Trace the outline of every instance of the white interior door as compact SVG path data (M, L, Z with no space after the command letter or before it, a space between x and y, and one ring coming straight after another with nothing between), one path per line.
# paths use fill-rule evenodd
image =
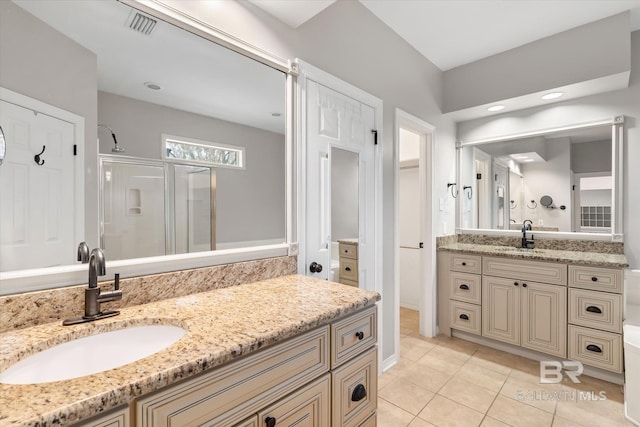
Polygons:
M75 130L72 123L8 102L0 101L0 125L4 131L6 143L6 156L0 168L0 272L50 266L74 264L76 255L76 223L82 220L82 214L75 211L76 182L74 182L76 163L74 154ZM34 160L34 156L42 151L40 165Z
M326 280L329 276L331 249L331 161L330 156L331 146L358 153L358 278L359 286L363 288L374 289L373 277L375 262L375 164L375 151L373 130L375 126L374 108L326 87L309 79L306 88L306 172L305 265L306 274ZM323 268L318 272L318 264ZM309 270L313 262L314 268Z
M400 254L400 306L419 311L419 304L421 296L421 244L421 200L419 174L419 166L412 167L401 168L399 172L399 206Z

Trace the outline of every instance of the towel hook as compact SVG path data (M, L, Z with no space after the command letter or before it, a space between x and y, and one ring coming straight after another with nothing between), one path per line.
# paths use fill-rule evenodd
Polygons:
M457 198L458 194L457 188L457 184L455 183L448 183L447 186L448 189L450 189L450 192L453 198ZM455 189L455 194L454 192Z
M35 155L34 158L35 163L41 166L45 163L44 159L40 159L42 158L40 156L45 152L46 146L43 145L42 151L38 154Z
M535 200L531 200L531 204L534 206L529 206L529 204L527 204L527 208L532 209L536 209L538 205L536 201L535 203Z
M472 186L463 186L463 190L467 196L468 199L471 200L473 196L473 191ZM470 191L465 191L468 190Z

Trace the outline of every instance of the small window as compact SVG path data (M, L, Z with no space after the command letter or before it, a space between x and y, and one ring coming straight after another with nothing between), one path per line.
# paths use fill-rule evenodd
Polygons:
M167 135L162 135L163 145L163 157L168 160L185 161L189 163L194 163L218 166L244 169L245 155L245 151L244 147L233 146L183 137L179 137Z

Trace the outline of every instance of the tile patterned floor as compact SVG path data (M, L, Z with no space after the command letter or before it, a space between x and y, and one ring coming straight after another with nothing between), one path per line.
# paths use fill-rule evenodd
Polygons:
M401 343L399 363L379 378L378 426L383 427L505 427L630 427L634 426L624 417L622 386L583 376L580 384L574 384L568 379L559 384L540 384L538 362L455 338L439 337L432 339L421 337L418 333L418 312L401 308ZM588 396L597 398L602 391L607 400L581 400Z

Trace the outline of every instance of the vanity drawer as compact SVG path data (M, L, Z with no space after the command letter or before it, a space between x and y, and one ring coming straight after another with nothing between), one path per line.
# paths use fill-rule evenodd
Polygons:
M128 405L120 409L111 412L107 414L102 414L88 420L84 420L74 425L88 427L130 427L130 409Z
M339 256L342 257L356 259L358 258L358 244L339 243Z
M567 265L547 262L535 261L497 257L484 257L483 262L483 274L498 277L512 278L524 281L532 281L550 284L567 285Z
M476 305L452 300L450 302L451 328L461 330L481 336L482 330L481 314L482 308L480 305Z
M623 274L622 270L595 267L579 266L569 265L569 286L600 291L612 292L621 294L623 291Z
M339 263L340 261L340 278L345 280L358 281L358 260L341 257Z
M331 325L331 367L334 368L345 362L365 349L375 344L377 340L377 324L376 307L374 306Z
M308 385L279 401L270 407L263 410L258 413L258 426L267 426L272 424L266 422L271 418L275 419L275 426L281 427L311 426L316 427L326 426L330 424L331 412L331 378L328 374L313 383Z
M332 401L333 427L356 427L374 413L377 407L377 348L374 347L359 357L332 372Z
M371 416L361 424L357 427L376 427L377 425L377 414L375 413Z
M588 365L622 374L622 335L600 331L572 325L569 325L568 332L569 337L568 356L569 360L576 360Z
M257 414L253 416L234 426L232 427L259 427Z
M355 288L359 287L359 283L357 281L347 280L346 280L341 277L340 276L339 283L350 286L357 287Z
M462 301L474 304L481 304L481 275L457 272L450 272L450 298L458 301Z
M480 274L482 267L482 257L474 255L454 254L450 254L450 270L454 271L470 273Z
M198 426L204 425L222 427L232 426L245 419L248 413L255 412L283 397L328 371L329 367L329 326L325 326L267 349L214 369L209 372L135 400L136 425L141 427Z
M581 326L617 333L622 333L622 295L591 291L579 289L569 289L569 323Z

